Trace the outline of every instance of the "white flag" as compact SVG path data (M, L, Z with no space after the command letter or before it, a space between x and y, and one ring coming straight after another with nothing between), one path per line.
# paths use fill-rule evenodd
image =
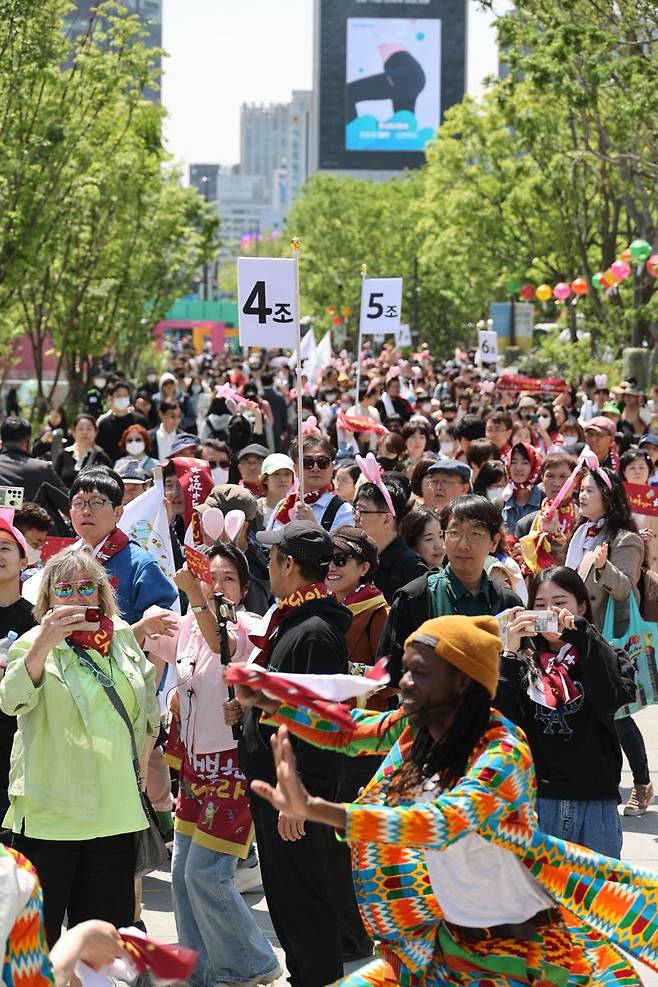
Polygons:
M331 339L331 330L328 330L317 345L315 355L315 361L313 369L316 373L321 371L330 365L332 352Z
M163 572L172 583L175 572L175 567L168 521L164 500L165 495L163 481L159 479L147 490L126 506L117 527L136 542L156 560Z
M301 363L302 367L309 360L311 365L311 372L313 371L316 357L316 346L313 328L309 328L304 336L302 337L300 349L301 355ZM297 351L294 350L289 361L289 365L292 370L297 365Z

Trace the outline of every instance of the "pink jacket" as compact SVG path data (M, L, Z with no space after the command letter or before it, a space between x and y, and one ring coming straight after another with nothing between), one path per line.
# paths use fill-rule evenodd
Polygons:
M191 611L184 617L164 610L178 620L178 633L172 638L146 638L144 649L171 664L175 664L180 713L181 737L188 753L202 755L234 749L237 745L230 727L224 723L222 704L228 698L220 656L212 652L205 640ZM237 636L237 647L231 661L245 662L253 649L246 635L262 623L262 617L242 609L237 615L237 623L228 627ZM145 617L161 612L161 608L153 607L146 611Z

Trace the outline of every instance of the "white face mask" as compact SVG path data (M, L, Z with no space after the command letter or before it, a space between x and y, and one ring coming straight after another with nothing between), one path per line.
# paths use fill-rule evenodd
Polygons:
M214 485L222 485L228 482L228 469L221 467L216 467L211 470L211 473Z
M145 444L143 440L131 440L126 442L126 451L131 455L137 456L145 451Z
M41 548L35 548L28 544L27 547L27 560L29 565L34 565L40 562L41 554Z
M490 487L486 489L486 496L489 501L494 502L502 497L504 491L504 487Z
M99 378L94 378L93 383L96 388L100 390L104 388L107 382L105 378L97 377Z
M579 441L577 437L573 436L563 436L563 444L565 448L570 448L576 445Z
M115 409L119 411L126 410L130 407L130 397L115 397L113 400L113 405Z
M539 416L537 424L545 430L548 430L551 424L551 419L547 416Z
M442 455L448 456L452 456L453 446L453 442L440 442L440 451Z

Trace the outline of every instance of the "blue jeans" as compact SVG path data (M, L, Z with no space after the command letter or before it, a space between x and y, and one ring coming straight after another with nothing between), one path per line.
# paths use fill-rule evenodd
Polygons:
M222 980L247 984L276 970L278 964L270 943L261 931L241 895L234 887L233 880L237 865L237 857L207 849L192 842L191 838L176 832L172 862L172 886L175 921L181 945L198 951L199 957L191 982L199 987L210 987Z
M609 857L620 858L623 835L620 817L615 800L566 800L538 798L537 803L540 831L580 845Z

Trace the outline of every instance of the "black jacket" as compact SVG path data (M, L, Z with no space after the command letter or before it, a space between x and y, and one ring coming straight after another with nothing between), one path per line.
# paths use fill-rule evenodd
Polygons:
M525 731L534 758L539 797L564 800L620 800L618 791L622 764L622 754L614 723L614 713L622 706L635 700L634 668L625 652L608 644L594 626L583 618L577 618L575 631L564 631L561 639L576 646L579 658L570 670L571 679L581 685L582 697L554 712L536 703L527 694L527 660L501 657L501 679L493 705Z
M409 547L399 535L379 554L379 566L373 578L373 582L381 591L389 605L392 603L395 593L404 586L428 571L427 565L415 551Z
M48 483L66 493L67 489L51 464L39 459L32 457L27 453L17 448L8 448L0 452L0 485L24 488L24 501L34 501L37 493L43 483Z
M302 673L326 674L347 673L348 663L345 636L352 619L350 611L331 597L303 604L286 615L277 629L268 665L269 670ZM274 728L260 723L261 709L251 708L246 711L242 735L239 746L239 766L249 780L261 778L275 785L275 776L270 741ZM300 776L311 793L332 799L344 755L314 747L296 738L292 738Z
M395 596L378 648L378 657L388 656L388 669L393 687L398 685L402 672L402 658L405 640L425 621L434 617L446 615L433 612L432 599L428 584L429 572L427 572L400 589ZM490 581L489 586L489 613L494 616L512 607L523 605L517 595L507 588L500 588Z
M288 405L285 398L277 391L272 387L264 387L263 396L270 406L273 416L273 427L275 446L277 451L281 451L281 436L289 433L288 412Z
M104 451L92 449L82 461L80 469L76 469L76 462L73 453L67 449L63 449L56 458L53 465L55 470L67 488L70 488L74 481L82 470L95 465L101 465L112 467L112 462Z
M270 589L269 575L267 559L259 543L251 538L244 553L248 564L250 581L248 595L245 603L247 610L259 614L264 615L272 604L273 600Z

